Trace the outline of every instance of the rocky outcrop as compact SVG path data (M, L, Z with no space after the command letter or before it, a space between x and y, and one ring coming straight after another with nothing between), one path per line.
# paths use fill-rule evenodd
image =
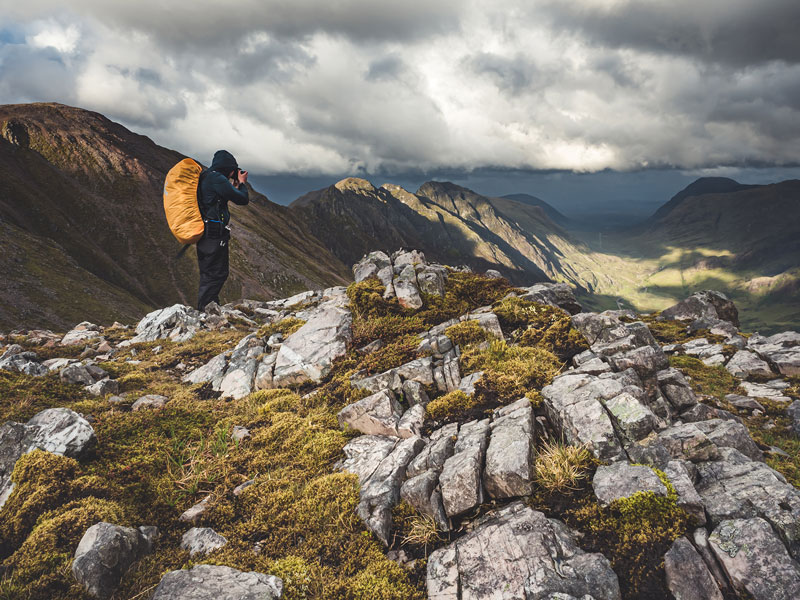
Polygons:
M106 600L112 597L124 575L134 562L153 551L153 544L158 532L155 527L140 527L136 529L100 522L90 527L83 536L76 550L72 566L73 576L86 590L89 595L100 600Z
M606 506L617 500L630 497L639 492L649 492L662 496L667 496L667 490L665 485L650 467L638 465L633 465L621 461L608 466L602 465L598 467L593 479L592 483L595 494L601 505Z
M173 571L164 575L150 600L274 600L281 597L283 590L283 581L277 577L255 572L243 572L226 566L208 565L197 565L190 569Z
M617 577L606 558L600 554L586 554L579 548L571 531L558 521L548 519L541 513L518 503L514 503L481 519L474 530L448 546L434 551L429 557L427 569L427 590L429 600L494 599L502 589L502 598L509 600L546 599L565 593L577 598L589 596L598 600L619 600L621 596Z
M693 294L677 304L662 311L661 316L667 319L693 321L704 318L709 319L717 319L726 321L739 328L738 311L733 302L720 292L712 291L702 291Z
M756 334L748 338L747 347L774 367L774 371L786 377L800 375L800 332L784 332L767 337Z
M97 442L94 430L87 420L72 410L65 408L51 408L38 413L25 424L7 422L0 426L0 508L14 489L10 478L15 464L22 455L37 449L74 458L81 458L93 449Z

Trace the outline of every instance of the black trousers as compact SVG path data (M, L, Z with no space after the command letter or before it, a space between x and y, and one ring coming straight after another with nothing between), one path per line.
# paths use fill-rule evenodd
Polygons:
M203 311L206 305L213 301L219 303L219 294L229 274L229 240L227 236L220 238L205 236L196 244L199 269L199 289L198 310Z

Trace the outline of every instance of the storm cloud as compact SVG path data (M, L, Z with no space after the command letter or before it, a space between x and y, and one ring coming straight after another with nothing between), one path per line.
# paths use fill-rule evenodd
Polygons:
M705 1L585 0L573 2L507 0L382 3L366 0L286 2L246 0L233 4L197 2L185 13L166 2L110 3L97 0L32 0L23 4L0 0L5 20L0 36L0 102L58 101L100 111L167 146L204 158L220 147L228 147L252 172L318 174L493 169L563 169L581 172L668 167L697 170L746 165L795 165L800 155L800 7L796 1L710 0Z

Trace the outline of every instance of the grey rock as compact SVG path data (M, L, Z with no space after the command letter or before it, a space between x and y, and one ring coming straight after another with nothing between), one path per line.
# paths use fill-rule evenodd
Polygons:
M425 405L417 404L407 410L398 421L397 426L397 435L402 438L406 438L414 436L420 436L423 428L426 415Z
M442 267L428 265L421 272L417 273L417 281L420 292L430 295L444 297L445 293L445 286L447 279L447 271Z
M182 378L182 382L197 384L208 382L221 381L227 366L228 358L232 351L226 351L212 358L209 362L188 374Z
M281 597L283 589L283 581L275 576L254 572L242 572L226 566L206 565L198 565L186 570L171 571L162 578L153 595L151 600L274 600Z
M490 439L486 452L483 480L486 491L494 498L508 498L531 494L534 463L533 451L534 421L533 407L527 397L509 406L495 410Z
M426 578L428 597L432 600L456 600L460 598L478 600L501 598L505 600L540 600L558 594L566 594L576 597L590 596L600 600L620 600L620 592L617 578L607 559L600 554L588 554L580 550L571 531L561 523L547 518L541 513L516 502L479 520L474 530L447 546L434 551L429 557Z
M136 529L119 526L104 522L99 522L88 529L82 537L76 550L72 566L73 575L92 597L104 600L109 599L115 592L123 576L132 564L153 550L153 540L155 528L142 528Z
M686 423L678 425L674 425L658 434L658 439L673 458L687 460L693 462L716 460L719 456L719 451L717 447L695 423Z
M746 350L738 350L724 367L735 377L745 378L752 376L772 376L774 375L767 362L763 361L753 352Z
M225 375L218 385L218 389L221 393L221 398L227 398L240 399L250 394L253 390L254 381L261 362L256 356L243 359L240 363L232 360ZM256 353L261 355L261 349L256 348Z
M461 378L460 383L459 381L458 389L468 395L473 395L475 392L475 385L479 379L483 376L484 372L482 371L477 371Z
M357 507L357 513L367 526L385 545L389 544L391 529L391 511L400 499L400 488L405 476L406 467L423 446L424 442L418 436L406 439L400 440L389 455L379 463L372 475L362 484L359 503Z
M739 327L738 312L733 302L728 299L723 293L708 290L695 293L684 300L662 311L661 316L667 319L676 320L693 320L705 317L728 321L738 328Z
M79 363L75 363L67 366L60 371L60 378L62 382L72 384L77 384L85 386L90 386L94 384L95 380L91 375L85 366Z
M374 276L382 269L391 266L391 261L388 255L381 251L375 251L365 256L357 263L353 267L353 271L356 282L360 282L369 277Z
M732 420L737 422L741 422L741 418L725 410L710 406L706 404L698 403L689 409L681 413L679 417L683 422L692 423L714 419Z
M410 309L417 309L421 308L423 303L417 283L416 272L412 264L406 264L399 273L395 276L393 281L394 291L401 306Z
M245 427L236 425L232 428L231 438L238 443L240 443L251 436L250 431Z
M98 381L93 384L88 386L85 388L87 392L95 396L104 396L108 394L115 394L119 393L119 384L115 379L106 378Z
M696 550L700 554L719 589L728 597L733 596L730 583L727 576L712 550L708 539L709 533L705 527L699 527L692 533L692 541Z
M199 502L188 509L180 515L179 520L183 522L195 522L206 512L211 500L211 496L208 495Z
M677 505L693 517L698 525L703 525L706 521L705 511L702 499L695 489L687 464L682 461L674 460L668 462L663 470L678 495Z
M762 462L753 461L733 448L721 448L721 460L698 464L699 478L694 486L702 499L709 519L714 526L727 519L759 517L767 520L779 535L796 561L800 556L800 493L779 474Z
M787 403L792 402L792 398L783 393L789 387L788 383L780 379L777 379L766 383L741 382L741 386L745 391L748 396L756 398L765 398L774 401Z
M362 347L357 349L357 353L364 355L370 354L382 348L385 345L381 339L376 339Z
M757 517L749 519L723 520L709 537L710 546L722 565L738 593L747 595L754 600L793 600L800 597L800 565L790 557L783 545L765 520Z
M622 447L616 435L610 418L601 402L605 398L612 398L622 392L624 386L612 379L603 380L589 375L567 373L555 378L551 384L542 389L545 410L550 421L559 433L563 435L566 442L575 445L585 445L598 459L607 460L622 456Z
M730 420L713 419L708 421L700 421L695 424L696 427L706 434L709 440L719 448L728 447L736 449L753 460L763 461L763 453L751 438L747 429L743 424Z
M696 396L688 382L680 371L674 368L670 368L657 372L657 378L658 384L662 392L669 402L678 412L698 404Z
M0 357L0 369L19 372L32 376L42 376L48 373L49 369L47 365L40 363L36 354L30 351L25 351L19 344L12 344L4 349Z
M344 447L345 459L336 467L359 476L361 488L357 513L367 526L383 543L388 545L391 531L391 509L399 501L401 484L405 478L406 467L422 448L424 444L422 438L414 437L402 440L381 436L363 435L352 440Z
M422 384L414 380L405 380L402 385L402 390L405 401L410 406L418 405L426 406L430 400Z
M525 291L520 296L521 298L561 308L570 314L574 315L581 312L582 308L576 299L572 289L567 283L539 283L523 289Z
M407 470L407 474L409 478L413 477L429 470L433 470L440 472L443 467L445 462L454 452L455 440L458 433L458 426L455 422L440 428L432 433L429 441L414 459L409 464Z
M234 488L233 492L234 496L238 496L242 494L245 490L255 484L255 480L251 479L246 481L239 485Z
M223 547L228 543L226 538L218 534L212 528L201 528L193 527L182 536L180 547L189 551L191 556L199 554L205 555Z
M275 388L273 378L274 368L277 357L277 353L274 352L263 357L262 361L258 364L254 380L253 381L253 388L257 390L271 389Z
M676 600L723 600L723 596L704 561L692 545L684 536L676 540L664 557L664 564L667 586Z
M154 311L145 316L138 324L136 328L136 336L119 344L123 347L138 343L152 341L159 339L169 339L176 342L183 342L193 338L202 326L199 312L193 308L179 304L170 307Z
M349 310L334 300L320 305L312 317L297 331L288 337L278 351L274 369L273 382L276 387L301 384L309 381L318 382L331 371L332 362L346 353L346 346L352 337L352 316Z
M658 419L648 406L631 393L626 391L603 402L619 434L620 439L629 442L635 442L645 437L658 427Z
M766 338L757 334L752 336L748 341L748 348L754 351L761 357L773 365L781 375L788 376L800 375L800 333L790 331L777 334Z
M419 512L432 518L438 530L443 531L448 531L450 527L443 505L441 493L438 484L438 472L434 470L428 470L405 481L401 486L400 493L402 498Z
M489 429L489 419L481 421L475 421L462 425L454 449L454 454L445 461L439 480L444 507L448 517L455 517L483 503L484 495L482 480L482 470L487 442L487 436Z
M787 413L792 421L792 429L796 435L800 436L800 400L795 400L787 409Z
M592 375L598 375L613 371L610 365L600 357L595 357L590 360L584 362L574 369L573 373L580 373Z
M134 411L156 409L163 408L168 400L165 396L153 394L149 394L141 397L134 402L131 408Z
M606 506L616 500L629 497L638 492L651 492L661 496L667 496L667 490L664 484L650 467L638 465L631 465L623 461L619 461L608 466L600 465L594 476L592 483L594 491L601 505Z
M84 321L65 334L60 343L65 346L85 344L101 337L102 333L99 326L88 321Z
M391 390L382 390L347 406L340 411L337 416L340 427L344 428L348 426L368 435L379 435L400 436L398 429L398 423L402 415L402 409ZM401 437L410 437L410 433Z
M729 394L725 396L725 400L738 409L751 412L759 409L762 413L766 411L763 405L758 402L754 399L748 396L744 396L736 394Z

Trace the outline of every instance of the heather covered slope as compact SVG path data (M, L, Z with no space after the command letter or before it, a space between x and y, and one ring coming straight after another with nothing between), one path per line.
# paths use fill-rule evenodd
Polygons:
M232 573L219 565L246 572L237 582L262 591L278 577L285 598L491 598L501 588L511 598L671 599L690 592L720 599L788 600L800 592L799 485L800 335L791 331L769 338L739 332L741 315L727 298L712 292L698 294L659 315L581 312L568 286L556 283L514 289L507 280L433 264L418 252L373 253L354 266L355 283L269 302L241 301L201 313L176 305L150 315L133 330L82 324L64 336L37 331L3 335L0 348L0 422L0 476L0 598L86 599L93 572L110 573L115 599L199 597ZM138 550L125 553L87 532L100 521L128 528ZM174 583L199 564L204 577ZM99 567L100 550L119 558ZM235 598L229 583L214 597Z
M139 318L146 310L176 302L195 302L197 275L193 250L177 262L174 257L180 247L167 228L162 206L162 185L167 170L183 157L95 113L54 103L0 106L0 215L4 247L12 249L4 255L0 269L11 275L9 284L0 290L0 325L63 326L85 318L101 320ZM235 211L232 273L226 292L232 297L273 297L320 285L342 283L348 276L345 266L325 251L301 224L294 222L286 209L253 192L251 206Z

